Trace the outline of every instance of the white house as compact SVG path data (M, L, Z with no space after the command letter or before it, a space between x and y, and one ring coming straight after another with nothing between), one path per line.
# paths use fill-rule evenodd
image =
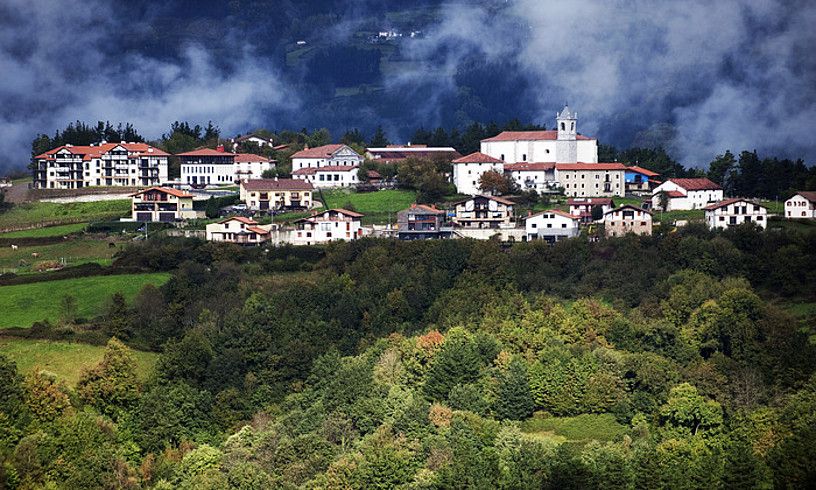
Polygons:
M559 184L556 179L555 163L530 162L526 163L504 164L504 173L508 176L523 190L534 190L538 192L543 192L555 190Z
M145 143L123 142L84 146L64 145L34 157L32 162L34 187L44 189L74 189L97 186L156 186L168 179L168 160L169 154Z
M767 209L765 206L743 198L730 198L705 207L705 217L708 227L712 229L725 229L745 223L752 222L763 229L767 228Z
M341 166L305 167L293 171L292 174L293 179L306 181L312 184L316 188L349 187L359 184L358 173L359 166L355 165L344 165Z
M359 165L363 162L363 158L350 147L342 144L333 144L312 148L306 148L293 154L291 157L293 171L305 168L317 168L331 166L335 167L340 166L345 167Z
M276 162L265 157L253 154L237 153L234 157L234 181L237 182L253 179L259 179L265 171L274 169Z
M479 181L483 173L490 171L504 173L504 162L501 160L480 152L475 152L452 161L453 173L453 182L459 194L474 195L482 194L479 188Z
M561 239L575 237L579 235L579 231L580 219L577 217L563 211L552 209L529 216L525 222L525 227L527 240L543 239L549 242L555 242Z
M610 237L623 236L630 233L638 235L652 235L652 216L650 212L638 207L630 205L624 205L608 211L604 215L604 224L605 236Z
M247 134L233 139L233 144L242 143L252 143L262 147L266 146L273 147L274 143L272 139L264 137L259 135L253 134Z
M199 186L231 184L235 182L235 154L224 150L223 145L215 149L204 148L182 153L176 155L180 162L180 175L182 183L191 186Z
M619 163L585 163L555 163L555 175L559 183L564 189L564 195L578 197L601 196L609 197L614 196L624 197L626 189L625 180L626 167Z
M786 218L796 219L809 218L816 218L816 191L800 191L785 202L784 212Z
M350 241L362 237L363 231L361 222L362 214L342 209L332 209L318 212L294 222L296 228L291 235L290 242L294 245L311 245L340 240Z
M196 218L197 214L193 207L193 195L172 188L152 187L132 194L132 219L141 222L170 222L178 220Z
M240 244L259 244L267 241L271 225L262 226L250 218L237 216L227 218L218 222L206 225L206 239L210 241L225 242Z
M598 162L598 147L596 139L577 134L577 114L566 105L563 110L556 115L557 130L547 131L505 131L496 136L481 141L481 152L508 163L531 162L560 163L573 163L582 162L593 163Z
M652 197L652 209L662 209L661 201L666 198L667 206L663 211L683 210L702 209L709 205L723 200L723 189L717 184L706 178L673 178L666 181L655 188ZM665 193L665 198L661 195Z

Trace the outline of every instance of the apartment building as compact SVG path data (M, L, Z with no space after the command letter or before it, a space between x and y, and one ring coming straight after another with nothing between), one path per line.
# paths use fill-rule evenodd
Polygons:
M443 226L445 218L445 211L436 208L436 207L419 204L412 204L410 208L397 212L398 234L399 239L406 240L436 239L450 236L450 230L443 230Z
M239 192L239 198L252 210L271 210L280 209L287 210L310 209L313 203L313 194L314 186L309 182L303 180L289 179L252 179L240 183Z
M638 207L630 205L624 205L608 211L604 215L604 224L605 236L610 237L623 236L630 233L638 235L652 235L652 216L650 212Z
M205 187L209 185L221 185L235 183L235 154L224 151L223 146L216 149L204 148L175 155L180 159L181 173L181 183L196 187Z
M619 163L557 163L555 167L556 178L564 190L565 195L573 197L600 197L625 196L625 175L626 167Z
M168 179L168 153L144 143L123 143L102 143L98 145L78 146L67 144L48 151L33 158L33 187L40 189L76 189L100 186L157 186Z
M359 182L358 176L359 166L355 165L331 165L333 166L313 167L306 167L297 169L292 172L292 177L298 180L307 181L317 188L351 187L356 186Z
M455 215L452 220L456 225L465 228L492 229L503 227L510 227L513 220L513 209L514 203L510 200L495 196L480 195L455 203L454 204Z

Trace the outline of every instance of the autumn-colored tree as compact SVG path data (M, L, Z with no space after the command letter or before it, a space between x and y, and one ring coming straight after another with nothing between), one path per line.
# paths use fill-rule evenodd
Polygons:
M76 391L82 401L109 416L114 417L122 410L130 407L138 400L140 388L136 372L135 361L129 348L116 338L111 338L108 343L102 361L94 367L84 372L77 384Z
M511 194L517 190L517 186L513 180L508 176L493 169L482 174L479 180L478 186L480 190L486 194L495 195L500 195Z

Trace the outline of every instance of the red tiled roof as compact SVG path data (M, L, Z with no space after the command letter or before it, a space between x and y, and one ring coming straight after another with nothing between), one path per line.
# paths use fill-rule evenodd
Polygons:
M267 163L270 161L268 158L254 154L238 153L234 155L234 160L236 163L240 163L261 162Z
M177 154L176 156L225 156L234 157L235 154L227 152L208 148L205 148Z
M474 199L478 197L487 198L485 199L493 200L506 205L513 206L516 204L508 199L497 196L483 195L477 195L470 198L465 199L452 203L454 206Z
M456 159L451 162L454 164L477 163L505 163L501 160L493 157L480 152L475 152L468 155Z
M639 173L648 177L655 177L661 175L657 173L639 166L629 166L626 171L630 171L634 172Z
M292 175L313 175L317 173L328 172L346 172L351 171L359 167L353 164L352 166L330 166L318 167L309 167L298 169L292 172Z
M686 197L686 195L679 191L674 190L672 191L665 191L665 194L670 198L682 198Z
M620 163L589 163L579 162L577 163L555 163L556 170L563 171L611 171L626 170L626 166Z
M333 212L345 215L354 218L360 218L364 216L364 214L359 213L340 208L335 208L331 209L325 210L315 212L311 215L305 218L298 219L294 222L305 221L312 221L324 215L324 214Z
M318 147L301 150L291 155L291 158L329 158L337 151L346 146L342 144L331 144Z
M367 150L373 157L377 161L382 160L388 162L400 161L410 158L437 159L456 159L462 155L452 148L423 148L407 147L405 148L371 148Z
M504 164L504 171L547 171L555 169L556 165L555 163L539 162L520 162L522 163L508 164Z
M441 210L431 206L428 206L423 204L419 204L413 203L409 209L419 209L435 214L443 214L446 212L443 210Z
M603 214L608 214L625 209L631 209L645 213L651 215L652 213L647 210L641 208L633 205L627 204L626 204L614 209L610 210Z
M383 178L381 174L375 170L369 170L365 173L369 179L378 179Z
M269 231L262 228L257 227L253 226L249 226L248 228L247 226L247 230L254 232L258 234L264 235L269 233Z
M800 191L795 194L803 197L810 202L816 203L816 191Z
M760 206L767 209L767 207L750 200L743 198L729 198L710 205L703 208L705 210L714 210L739 202L744 202Z
M723 188L707 178L673 178L667 180L688 191L711 190L720 190Z
M610 198L569 198L566 203L570 206L578 206L587 205L591 206L598 205L605 205L614 206L614 201Z
M145 154L152 156L170 156L170 154L151 146L146 143L106 143L92 146L88 145L63 145L43 153L34 157L36 159L46 159L51 158L58 152L64 149L75 155L83 155L85 160L89 160L93 158L99 158L103 154L118 146L122 146L133 156L141 156Z
M531 215L527 219L544 214L555 214L574 220L579 220L579 217L563 211L556 209L550 209Z
M250 218L249 218L241 216L232 216L234 217L229 217L223 220L219 221L219 225L230 221L238 221L243 223L247 225L255 225L258 223Z
M275 190L308 191L313 190L313 185L308 181L297 179L251 179L241 183L245 190L252 191L271 191Z
M481 140L483 142L514 141L522 141L557 140L558 131L554 130L547 130L543 131L505 131L496 136ZM580 140L593 140L596 138L592 138L578 134L575 139Z
M189 194L177 189L171 188L161 187L155 186L142 190L130 195L131 197L143 194L150 191L157 191L163 193L172 195L181 198L192 198L193 194Z

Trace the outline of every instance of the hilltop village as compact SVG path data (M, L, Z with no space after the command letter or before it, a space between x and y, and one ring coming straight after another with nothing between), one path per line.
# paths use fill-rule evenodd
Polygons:
M219 196L234 195L233 204L218 209L222 219L211 221L201 231L187 233L210 240L250 245L308 245L373 236L407 240L464 238L495 239L505 242L544 240L551 242L584 235L592 239L630 234L651 235L657 215L680 216L670 222L672 227L688 224L683 212L717 230L749 223L764 229L770 216L768 205L750 196L726 196L721 186L707 178L664 178L658 173L638 165L599 161L598 140L578 133L578 114L567 106L555 116L555 130L507 131L481 140L480 150L464 156L451 147L430 147L426 145L390 145L356 150L346 143L306 147L291 154L291 173L279 177L274 159L251 153L238 152L239 145L249 144L256 148L286 148L266 137L249 134L220 145L171 155L146 143L103 143L86 146L63 145L33 157L33 188L66 193L123 187L132 188L130 217L123 221L169 223L183 229L186 221L205 218L205 212L193 204L215 191ZM322 193L339 190L352 193L375 193L404 185L397 176L382 169L413 160L432 161L450 170L444 174L457 191L455 198L434 202L414 203L384 220L367 220L359 209L328 208ZM816 200L812 192L799 192L786 201L779 216L788 219L814 218ZM168 179L169 158L177 157L181 171L177 179ZM554 205L520 206L520 198ZM280 214L298 219L273 219Z

